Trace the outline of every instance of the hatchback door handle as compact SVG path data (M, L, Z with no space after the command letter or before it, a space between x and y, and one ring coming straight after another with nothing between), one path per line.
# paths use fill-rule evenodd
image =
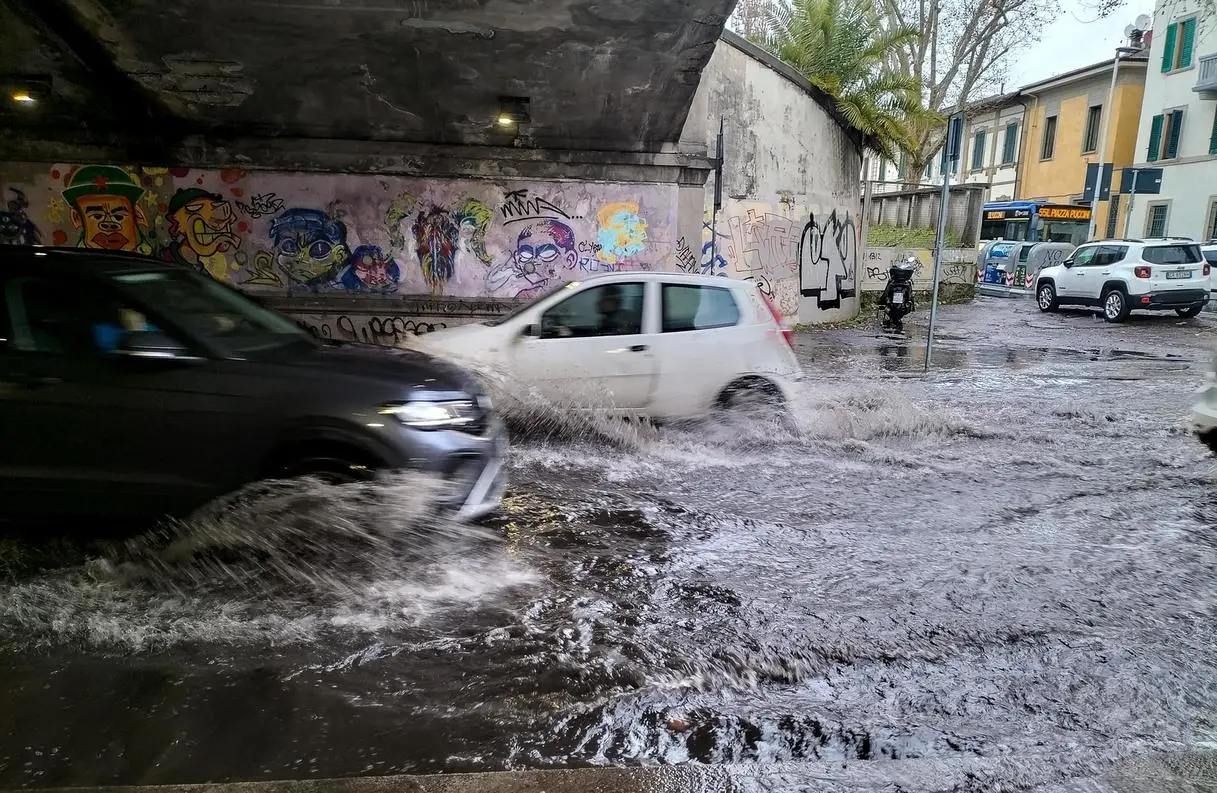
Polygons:
M642 352L647 350L648 346L644 344L637 344L628 348L632 352Z

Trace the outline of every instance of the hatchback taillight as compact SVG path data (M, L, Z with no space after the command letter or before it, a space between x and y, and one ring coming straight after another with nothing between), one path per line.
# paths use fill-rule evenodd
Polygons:
M784 338L788 345L793 349L794 333L788 326L779 308L772 299L764 292L760 290L758 285L758 292L761 296L765 304L782 332Z
M1133 269L1136 278L1149 279L1151 276L1151 268L1148 266L1138 266Z

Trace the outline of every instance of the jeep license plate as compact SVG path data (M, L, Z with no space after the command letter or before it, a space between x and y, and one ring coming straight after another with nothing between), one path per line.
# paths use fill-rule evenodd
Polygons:
M891 298L891 302L894 304L903 304L904 300L904 296L903 293L894 293Z
M1179 279L1190 279L1193 274L1189 271L1169 271L1165 274L1168 280Z

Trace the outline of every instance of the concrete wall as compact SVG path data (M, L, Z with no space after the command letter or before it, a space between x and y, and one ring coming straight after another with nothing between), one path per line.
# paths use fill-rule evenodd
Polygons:
M1095 69L1075 79L1028 88L1027 130L1023 143L1023 171L1018 199L1042 199L1067 203L1081 197L1084 190L1087 165L1099 161L1098 153L1083 154L1082 150L1087 115L1090 106L1104 105L1102 124L1110 124L1103 161L1115 164L1117 171L1112 182L1118 187L1118 169L1133 162L1135 133L1139 117L1146 71L1145 62L1125 62L1121 63L1114 104L1114 122L1107 108L1111 76L1111 65ZM1057 116L1056 142L1053 157L1041 159L1045 120L1049 116ZM1104 235L1108 222L1109 202L1100 202L1097 215L1097 234ZM1122 218L1117 218L1117 228L1122 228Z
M863 277L860 288L864 292L881 292L886 288L892 263L910 254L916 256L919 264L915 271L913 282L915 291L930 291L933 280L933 251L925 249L912 249L888 247L867 247L863 255ZM977 251L973 248L945 249L942 255L939 277L939 285L962 285L975 284Z
M725 33L706 68L682 137L682 145L713 148L721 117L725 122L724 207L713 218L713 176L706 186L702 229L698 238L678 240L677 266L685 271L709 273L757 281L791 320L803 323L828 322L851 317L858 313L860 252L861 150L830 110L831 102L791 69L736 36Z
M941 199L941 187L880 193L872 196L867 212L869 224L916 228L937 229ZM984 185L961 185L949 187L947 211L947 230L951 233L958 234L965 245L975 245L978 240L980 221L986 190Z
M337 329L391 316L435 325L450 307L453 323L500 312L512 304L562 282L603 271L676 269L679 185L520 180L425 179L383 175L347 175L256 171L0 163L0 189L8 200L9 233L0 223L0 241L124 249L195 265L218 279L278 301L280 307L295 313L293 306L325 312L316 324ZM360 296L358 316L347 305L319 302ZM427 301L402 302L406 295L427 297L434 311L417 312ZM482 309L473 312L451 298L469 298Z
M1173 0L1159 3L1155 17L1143 103L1133 161L1141 167L1162 168L1161 194L1135 197L1129 232L1133 237L1147 234L1147 213L1150 205L1166 206L1166 234L1206 240L1212 237L1217 220L1217 156L1208 153L1217 105L1212 95L1192 91L1198 80L1200 59L1217 53L1217 27L1209 16L1211 5L1193 0ZM1201 11L1202 20L1197 29L1192 67L1180 71L1161 72L1166 26ZM1152 116L1183 108L1184 114L1177 158L1146 162Z

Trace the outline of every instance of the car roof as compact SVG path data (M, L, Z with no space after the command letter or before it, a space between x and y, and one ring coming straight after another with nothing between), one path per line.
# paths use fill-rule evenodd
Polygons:
M28 262L31 256L51 256L57 263L72 266L86 267L93 271L102 272L119 272L135 270L172 270L179 269L178 265L135 253L94 249L56 247L36 245L17 245L13 246L0 246L0 267L17 262Z
M594 274L584 278L575 279L581 283L586 283L604 281L658 281L676 283L687 283L720 286L737 286L749 282L728 277L676 272L644 270L631 270Z
M1086 241L1083 245L1112 244L1139 244L1147 246L1159 246L1185 244L1201 244L1189 238L1183 237L1163 237L1161 238L1113 238L1093 240Z

